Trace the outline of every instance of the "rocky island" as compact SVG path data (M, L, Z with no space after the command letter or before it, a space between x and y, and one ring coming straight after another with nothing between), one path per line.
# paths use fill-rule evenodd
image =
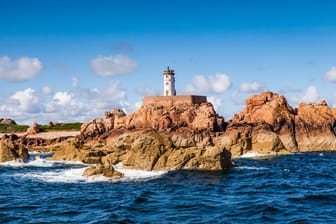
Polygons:
M255 153L272 155L321 150L336 150L336 110L328 106L325 100L319 103L300 103L297 109L291 107L284 96L268 91L250 96L246 101L246 107L229 121L225 121L223 117L217 114L212 104L208 102L205 96L176 96L175 86L174 71L168 68L164 73L164 96L153 96L145 97L143 104L138 110L131 114L127 115L121 109L114 109L104 114L106 118L97 118L82 124L80 132L76 136L72 134L54 137L39 136L36 127L29 128L27 133L19 135L13 134L6 134L1 137L0 154L0 162L18 159L25 163L29 158L29 151L49 152L53 154L50 160L60 160L79 161L94 165L85 170L83 176L101 175L118 178L124 176L113 168L120 163L125 169L154 170L195 169L210 170L222 170L233 166L231 159L251 152Z
M87 122L82 125L80 132L77 136L60 137L52 139L22 135L8 134L1 137L0 160L5 161L16 159L27 161L29 157L29 151L45 151L54 153L50 160L73 160L95 165L87 169L83 175L88 176L102 174L108 177L121 177L122 174L114 170L113 166L120 163L127 169L156 170L192 169L221 170L232 166L231 157L238 157L249 152L264 154L284 154L294 152L301 152L323 150L336 150L335 119L336 115L335 110L329 107L325 101L319 103L299 104L298 108L292 108L284 97L278 94L270 92L264 92L247 98L245 109L228 121L217 114L211 103L206 102L198 104L177 104L173 106L168 106L157 104L148 104L144 105L132 114L126 115L121 109L114 109L110 112L105 112L105 118L98 118Z

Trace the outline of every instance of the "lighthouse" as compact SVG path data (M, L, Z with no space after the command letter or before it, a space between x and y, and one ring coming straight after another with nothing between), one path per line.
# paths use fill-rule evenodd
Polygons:
M163 71L164 79L164 96L176 96L175 81L175 79L174 74L175 76L174 70L169 69L169 65L167 68L168 69Z
M166 107L170 107L184 105L199 105L203 103L207 103L207 97L205 96L193 95L176 95L174 71L167 67L167 69L163 71L164 81L164 91L163 96L144 96L143 101L143 106L148 105L161 105Z

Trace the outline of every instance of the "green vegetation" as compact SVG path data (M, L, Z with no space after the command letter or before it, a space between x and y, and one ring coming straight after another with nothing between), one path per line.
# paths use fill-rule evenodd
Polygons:
M0 124L0 133L6 133L21 132L25 132L29 126L25 125L12 125L4 124Z
M79 131L82 124L83 123L57 123L52 126L44 125L40 125L40 128L44 131ZM0 124L0 133L11 133L16 132L16 133L20 132L24 132L30 127L27 125L12 125Z
M45 125L41 125L40 128L45 131L79 131L82 124L83 123L57 123L52 126Z

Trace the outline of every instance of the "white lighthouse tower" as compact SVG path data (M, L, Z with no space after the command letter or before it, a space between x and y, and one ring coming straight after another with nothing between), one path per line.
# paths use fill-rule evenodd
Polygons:
M164 77L164 96L175 96L176 94L175 83L174 70L169 69L169 66L168 66L166 71L165 69L163 73Z

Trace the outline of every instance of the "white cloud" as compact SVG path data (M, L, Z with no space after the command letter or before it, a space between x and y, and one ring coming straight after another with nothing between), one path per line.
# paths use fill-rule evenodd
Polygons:
M247 83L249 82L244 82L240 84L240 92L246 92L248 93L261 91L263 89L263 85L257 82Z
M39 103L39 99L38 96L35 95L35 90L30 88L25 89L27 90L19 91L15 92L10 98L10 99L18 102L18 109L19 109L23 112L35 112L36 110L36 105L40 104Z
M132 112L136 109L136 105L131 103L127 99L126 91L121 86L120 81L115 80L110 82L105 88L82 89L71 92L72 91L56 91L53 95L50 86L44 86L41 91L41 94L33 89L29 88L12 93L7 99L0 99L0 117L9 117L15 120L20 124L27 124L29 125L34 121L45 124L49 121L58 122L84 122L99 117L103 116L104 111L108 111L116 107L120 108L128 112Z
M74 94L66 92L58 91L60 92L56 92L53 98L53 99L57 104L61 105L66 106L71 104L74 98Z
M222 99L214 96L209 96L211 97L207 97L208 101L211 102L214 107L216 111L218 111L222 104Z
M326 81L331 82L336 82L336 67L333 66L328 72L327 71L324 77Z
M91 66L94 71L97 75L104 76L114 76L129 73L133 71L137 66L137 62L133 60L126 56L122 55L117 55L115 56L98 56L94 59L91 60Z
M291 98L291 100L297 103L304 102L308 103L309 102L317 102L319 100L320 96L318 91L316 87L314 86L309 86L306 90L303 96L295 96Z
M79 88L79 83L78 78L74 76L73 78L72 76L72 87L75 89Z
M302 99L303 102L315 102L319 100L319 93L316 87L314 86L309 86L306 91L305 94Z
M73 93L68 92L64 91L59 91L54 94L53 99L52 101L44 105L44 108L45 112L44 117L49 119L53 119L57 121L82 121L87 119L86 115L91 113L90 112L90 105L86 102L85 101L81 102L77 100L75 94ZM92 109L94 112L94 107Z
M51 87L47 86L43 86L42 89L42 93L46 95L50 95L53 91Z
M42 71L43 67L42 63L40 62L38 58L34 58L24 57L12 61L9 57L5 56L1 57L0 58L0 79L6 80L9 81L20 81L27 80L31 79L37 75Z
M30 113L38 113L40 110L40 104L39 106L40 101L39 97L36 94L35 90L30 88L27 88L27 89L13 93L8 99L1 103L0 112L0 116L10 117L11 116L16 116L25 114Z
M125 100L127 98L126 93L127 92L120 88L120 81L116 80L117 81L111 81L107 87L103 92L103 96L104 95L106 99L110 99L110 101L121 100Z
M193 77L191 83L186 86L186 92L191 93L222 93L226 91L231 85L231 81L228 75L224 74L216 74L216 75L205 77L202 75L198 75Z
M127 96L126 92L120 85L120 81L116 80L110 82L106 88L100 89L96 88L92 89L82 89L81 93L81 97L86 99L87 100L89 105L94 105L94 107L90 107L94 110L97 110L102 111L109 110L115 107L124 107L127 100ZM130 108L128 111L132 111Z
M134 106L135 106L136 109L139 109L142 105L143 102L141 101L137 101L139 102L136 102Z

